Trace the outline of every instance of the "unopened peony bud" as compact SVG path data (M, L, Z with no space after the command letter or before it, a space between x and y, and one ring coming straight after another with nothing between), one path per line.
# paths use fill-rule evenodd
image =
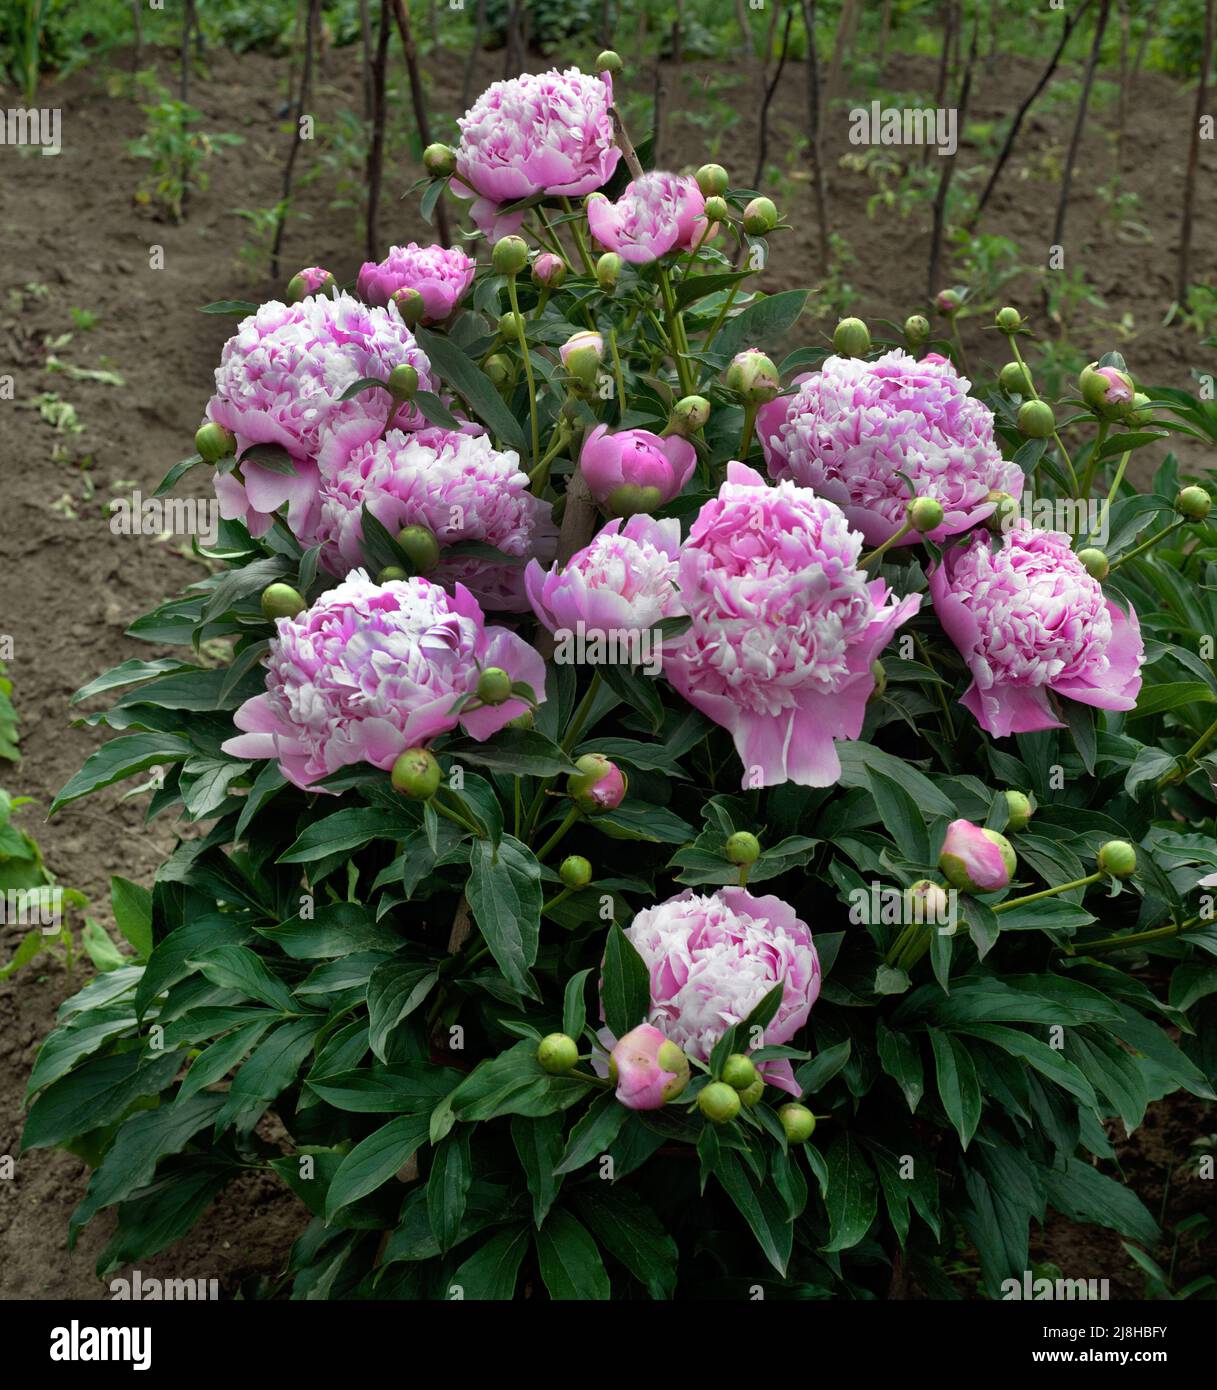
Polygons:
M419 380L417 369L408 363L400 363L392 369L386 383L389 391L396 401L402 402L410 400L418 390Z
M760 404L774 399L781 392L781 380L777 369L771 360L758 349L746 349L735 356L727 367L724 379L727 387L736 392L746 404Z
M1018 430L1025 436L1032 439L1050 439L1056 431L1055 416L1051 406L1046 401L1033 399L1024 402L1019 409L1017 419Z
M286 302L294 304L308 297L330 293L334 289L336 282L333 275L322 267L310 267L299 272L289 281L285 293Z
M224 458L232 456L235 452L238 442L233 434L215 422L208 422L197 431L194 440L196 450L204 461L213 464Z
M929 879L921 879L914 882L905 892L905 899L909 920L916 924L930 924L944 925L950 922L950 899L946 890L940 885Z
M609 293L615 285L620 275L624 263L622 257L618 253L609 251L601 255L596 263L595 272L597 282L602 290Z
M619 1102L628 1108L638 1110L654 1110L680 1095L688 1084L690 1072L689 1061L683 1050L652 1025L644 1023L636 1027L617 1041L609 1058L609 1076L616 1084L616 1095Z
M1133 397L1132 408L1125 417L1126 424L1130 426L1141 427L1150 423L1152 419L1152 413L1150 397L1143 392L1136 392Z
M758 236L771 232L778 222L777 208L771 199L762 196L751 200L744 209L742 220L745 231L750 235Z
M1024 364L1017 361L1011 361L1004 365L999 374L999 383L1007 393L1028 396L1032 393L1032 383L1028 372Z
M505 703L512 695L512 679L508 672L498 667L487 667L481 672L476 688L476 696L483 704L495 706Z
M907 518L914 531L923 534L933 531L942 524L945 515L942 503L933 497L924 496L912 499L907 506Z
M1107 419L1121 418L1133 409L1135 388L1132 378L1125 372L1111 366L1100 367L1092 363L1080 373L1078 383L1084 402L1097 414Z
M995 534L999 534L1008 530L1017 522L1019 515L1019 501L1006 491L991 490L986 500L993 504L993 510L986 519L984 523L987 529Z
M1106 578L1110 570L1110 563L1105 553L1096 547L1087 547L1078 552L1077 557L1091 577L1101 581Z
M810 1139L815 1130L816 1120L812 1112L803 1105L791 1102L781 1106L778 1111L778 1116L789 1143L803 1143Z
M564 887L573 890L583 889L592 881L593 871L590 861L579 855L572 855L563 860L559 868L559 877Z
M608 72L613 75L621 73L623 69L623 61L618 53L610 49L606 49L601 52L596 59L593 68L596 73Z
M495 272L501 275L514 276L524 269L528 262L528 252L527 243L520 236L510 235L499 239L494 245L492 253L492 265Z
M515 729L528 731L533 728L535 723L535 717L532 709L525 709L521 714L514 717L508 721L505 727Z
M602 754L590 753L581 756L576 762L576 770L567 778L567 792L580 810L589 815L614 810L624 801L629 781L617 766Z
M578 1045L575 1039L564 1033L553 1033L542 1038L538 1045L536 1057L539 1064L547 1072L554 1075L563 1075L569 1073L578 1063Z
M743 1092L753 1085L760 1078L756 1067L752 1060L744 1054L730 1054L724 1063L721 1080L738 1092Z
M589 388L595 384L603 358L604 346L602 335L592 330L583 330L572 335L559 349L560 359L567 372L585 386Z
M839 321L834 332L832 342L837 355L853 358L865 357L871 346L871 339L868 327L864 321L855 317L848 317Z
M434 796L439 787L442 775L440 767L434 756L426 748L415 748L402 753L395 762L391 771L391 782L394 788L411 799L426 800Z
M910 315L904 322L904 331L906 341L911 348L915 348L919 346L928 338L930 330L929 322L922 314Z
M742 866L754 864L761 854L760 842L754 834L744 831L739 831L732 834L727 840L725 846L726 858L733 864Z
M726 192L729 186L729 175L723 166L713 163L708 163L700 167L695 176L698 187L705 198L720 196Z
M963 301L961 295L955 290L947 289L939 292L935 298L935 306L939 313L949 317L957 313L962 306Z
M307 608L307 603L303 596L293 587L285 583L273 583L264 590L261 596L261 609L264 616L271 621L281 618L292 618Z
M434 178L442 178L451 176L456 170L456 152L446 144L436 142L427 146L423 153L424 169Z
M518 341L519 331L525 324L523 316L512 311L508 311L500 315L497 326L499 334L504 338L513 343Z
M704 207L704 214L708 223L712 225L724 222L729 218L729 207L725 199L719 196L712 196L706 199Z
M871 673L874 681L874 685L868 700L880 700L885 693L887 686L887 676L885 667L880 659L876 659L871 662Z
M398 534L397 541L410 563L415 574L424 575L434 570L439 563L440 549L436 536L429 528L421 525L410 525L403 528Z
M1012 307L1004 307L998 311L995 317L996 326L1008 335L1015 332L1021 327L1023 322L1022 317L1018 310Z
M1113 840L1102 845L1097 855L1097 864L1100 871L1118 879L1127 879L1136 872L1137 858L1136 849L1131 843L1121 840Z
M483 365L484 372L494 385L499 386L505 385L511 375L511 364L508 358L500 354L492 354Z
M961 891L972 893L989 893L1008 886L1015 872L1017 860L1014 850L1004 836L963 819L957 819L948 826L939 861L939 868L952 886Z
M558 289L565 279L567 271L566 265L562 258L552 252L544 252L537 256L532 265L531 276L535 284L543 288Z
M1034 808L1032 800L1026 793L1016 790L1007 790L1005 794L1007 805L1008 817L1007 828L1016 832L1025 829L1032 817Z
M751 1109L761 1102L764 1093L765 1085L764 1079L758 1075L757 1080L750 1086L739 1092L739 1097L744 1107Z
M1201 487L1193 485L1183 488L1178 494L1175 501L1176 510L1189 521L1199 522L1205 520L1211 511L1212 501L1207 491Z
M377 584L384 584L391 582L408 580L410 576L406 570L399 566L386 566L377 573Z
M703 428L709 419L711 411L710 402L703 397L691 394L678 400L672 408L666 432L676 434L686 438Z
M420 291L411 287L399 287L390 295L389 302L396 307L399 315L407 326L414 327L422 321L426 314L426 305Z
M698 1093L697 1104L703 1115L716 1124L727 1124L738 1115L741 1104L739 1093L731 1086L723 1082L712 1082Z

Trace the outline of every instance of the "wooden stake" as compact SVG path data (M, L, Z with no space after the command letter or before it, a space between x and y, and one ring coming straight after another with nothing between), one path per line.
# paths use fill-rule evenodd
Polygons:
M1190 288L1190 263L1195 193L1199 155L1200 126L1205 113L1208 79L1213 57L1216 0L1206 0L1203 46L1188 156L1183 213L1181 225L1176 297L1180 305L1186 305Z
M417 50L413 36L406 0L392 0L394 14L404 50L417 129L421 145L425 148L432 142L421 75L419 70ZM446 247L451 244L446 206L441 197L435 208L436 226L441 244Z

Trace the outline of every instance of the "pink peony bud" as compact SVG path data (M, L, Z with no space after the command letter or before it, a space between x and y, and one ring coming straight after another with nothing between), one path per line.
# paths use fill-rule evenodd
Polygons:
M602 335L592 330L582 330L572 335L558 350L563 367L581 382L589 386L593 384L603 358L604 346Z
M1009 885L1017 865L1015 853L1004 836L963 819L957 819L949 824L939 860L939 867L953 887L966 892L994 892Z
M329 293L335 286L335 279L329 271L321 267L309 267L298 272L289 282L286 292L287 303L295 303L310 296Z
M692 444L677 435L662 437L643 429L621 430L609 435L606 425L599 425L591 432L582 448L579 461L583 476L596 501L620 516L654 510L673 499L687 483L696 466L696 452Z
M688 1060L681 1048L666 1038L659 1029L643 1022L617 1041L610 1055L610 1075L615 1078L617 1085L616 1095L621 1104L632 1110L657 1110L683 1091L688 1083L690 1070Z
M531 274L534 283L544 288L555 289L561 285L566 275L566 265L560 256L550 252L544 252L537 256L532 265Z
M590 753L581 756L576 762L577 772L570 774L567 785L568 792L580 810L590 815L615 810L626 797L628 781L618 766L602 754Z

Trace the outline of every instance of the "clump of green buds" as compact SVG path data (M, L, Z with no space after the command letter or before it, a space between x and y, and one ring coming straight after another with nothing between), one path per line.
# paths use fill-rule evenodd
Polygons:
M391 771L391 785L410 799L427 800L434 796L438 790L442 775L440 767L434 756L428 749L419 747L405 751L397 758Z
M1106 554L1101 550L1095 547L1085 547L1077 553L1077 558L1091 577L1100 581L1104 580L1110 571L1110 562Z
M1052 437L1056 429L1055 415L1050 405L1045 401L1037 399L1024 401L1018 410L1017 425L1020 432L1029 439L1047 439Z
M559 877L564 887L573 891L577 891L587 886L592 881L593 869L589 860L580 855L571 855L564 859L559 868Z
M725 384L746 404L760 404L774 399L781 392L781 380L777 369L769 357L759 350L754 348L744 350L736 355L726 369Z
M927 496L913 498L908 504L906 510L906 517L911 528L920 534L925 534L933 531L943 523L945 512L942 504L938 499Z
M927 340L930 330L929 320L924 315L915 314L906 318L903 329L907 345L912 349L918 348Z
M761 855L761 846L757 837L749 831L736 831L725 842L725 854L730 863L741 866L754 864Z
M411 364L401 363L392 368L386 382L388 390L396 401L403 402L410 400L418 390L419 380L417 371Z
M1007 790L1005 794L1008 815L1007 828L1015 832L1023 830L1030 823L1034 810L1034 801L1025 793L1018 790Z
M214 463L235 453L237 442L235 435L215 422L206 422L196 433L194 442L196 451L205 462Z
M1003 332L1009 335L1016 333L1023 325L1022 316L1016 308L1008 306L1000 309L995 316L995 324Z
M513 276L524 270L528 263L528 246L522 237L510 235L500 238L495 244L492 251L492 265L495 272L500 275Z
M834 349L839 356L850 358L862 358L871 350L871 338L867 324L861 319L854 317L848 317L839 321L834 332L832 341Z
M751 200L744 209L742 219L744 229L749 235L758 236L768 233L777 225L778 215L776 207L772 200L763 196Z
M1122 880L1129 878L1136 872L1137 856L1135 847L1129 842L1121 840L1111 840L1101 846L1097 856L1097 866L1100 871L1114 878Z
M428 174L433 178L443 178L451 176L456 170L457 159L455 150L443 143L437 142L427 146L423 153L423 164Z
M485 705L496 706L503 704L512 697L512 679L508 672L499 667L486 667L481 671L475 690L476 697Z
M307 603L303 596L293 587L285 583L277 582L271 584L262 592L260 605L262 613L267 620L273 621L280 618L293 618L307 608Z
M438 566L440 557L440 547L435 533L425 526L415 524L404 527L398 534L397 543L409 561L414 573L424 575L430 573Z
M578 1046L576 1040L567 1034L559 1032L543 1037L537 1047L536 1058L542 1069L553 1075L564 1075L570 1073L578 1063Z
M698 1108L707 1119L718 1125L729 1123L738 1115L741 1105L740 1093L726 1082L718 1081L705 1086L698 1094L697 1099Z
M694 177L701 193L707 198L724 195L727 191L729 186L729 177L725 167L715 163L709 163L700 167Z
M1179 492L1175 500L1175 509L1187 520L1195 522L1205 521L1212 509L1212 500L1208 492L1200 486L1192 485L1184 488Z

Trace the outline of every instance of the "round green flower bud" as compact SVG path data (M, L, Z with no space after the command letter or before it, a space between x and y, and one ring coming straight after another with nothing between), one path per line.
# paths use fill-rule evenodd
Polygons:
M439 787L442 775L440 766L430 751L424 748L415 748L403 752L396 760L391 771L391 782L394 788L411 799L426 800L434 796Z
M721 1081L739 1092L745 1091L761 1078L757 1069L751 1058L743 1054L731 1054L725 1061L721 1077Z
M907 518L914 531L923 534L933 531L942 524L945 515L943 506L936 498L925 496L912 499L907 506Z
M691 395L679 399L672 408L668 426L669 432L688 437L704 427L710 417L711 405L703 396Z
M803 1143L810 1139L815 1130L816 1120L812 1112L806 1106L792 1102L781 1106L777 1113L789 1143Z
M426 314L425 302L419 290L411 287L403 287L394 291L390 297L390 301L396 308L400 317L407 326L414 327L420 323Z
M1125 422L1131 427L1141 427L1150 423L1152 419L1152 413L1150 397L1142 392L1135 392L1133 397L1132 408L1125 417Z
M719 196L713 196L706 199L704 209L705 218L710 225L714 225L727 221L729 214L729 207L725 199Z
M616 75L623 71L623 61L618 53L610 49L606 49L599 54L595 61L593 69L596 73L607 72Z
M235 436L226 429L214 422L208 422L197 430L194 441L196 450L205 462L214 463L235 453L237 442Z
M744 209L742 221L745 231L750 235L763 235L773 230L779 220L776 207L771 199L761 196L750 201Z
M1017 331L1023 324L1022 316L1016 308L1006 306L999 310L995 317L996 326L1008 335Z
M529 708L524 710L520 715L514 717L508 721L505 727L527 731L533 728L535 723L535 718L533 710Z
M614 517L626 518L638 514L651 514L663 504L664 498L661 489L651 485L622 484L611 492L606 499L607 508Z
M429 528L421 525L408 525L399 532L397 540L416 574L425 575L434 570L439 563L440 549L436 536Z
M1007 393L1028 396L1032 394L1032 383L1025 365L1017 361L1011 361L1004 365L999 374L999 382L1001 386Z
M868 327L864 321L855 317L848 317L839 321L834 332L832 342L837 354L843 357L856 358L865 357L871 346L871 339Z
M492 251L492 265L495 272L500 275L513 276L525 269L528 263L528 252L527 243L520 236L511 235L500 238L495 244Z
M728 388L736 392L746 404L759 404L773 399L781 392L781 380L777 368L767 356L757 349L747 349L735 355L725 372L724 380Z
M381 569L377 575L377 583L382 584L394 581L405 581L410 577L407 571L399 566L388 566Z
M752 1109L759 1103L763 1097L765 1086L764 1078L758 1075L757 1080L751 1085L738 1093L742 1104L747 1108Z
M487 705L497 706L511 698L512 679L508 672L498 667L487 667L481 672L476 688L477 698Z
M573 1070L578 1061L578 1045L575 1039L564 1033L559 1032L544 1036L538 1045L536 1055L538 1063L546 1072L556 1075L564 1075Z
M1017 419L1018 430L1025 436L1032 439L1046 439L1052 437L1056 429L1054 412L1048 402L1033 399L1025 401L1019 408Z
M1019 501L1010 494L997 490L991 490L986 500L993 503L993 510L983 523L989 531L995 534L1003 533L1017 522L1019 515Z
M712 1082L699 1092L697 1098L698 1107L706 1118L717 1124L727 1124L738 1115L741 1103L739 1093L731 1086L723 1082Z
M423 153L424 168L434 178L448 177L456 171L456 152L446 144L437 142L427 146Z
M410 400L418 389L419 379L417 369L410 364L402 363L392 369L387 380L388 390L395 400L402 402Z
M285 583L277 582L268 586L261 595L261 609L264 616L269 620L281 618L292 618L307 608L307 603L303 596L293 587Z
M1189 521L1199 522L1205 520L1211 511L1212 501L1207 491L1201 487L1193 485L1184 488L1178 493L1175 503L1176 510Z
M1091 577L1101 581L1106 578L1110 570L1110 563L1105 553L1096 547L1087 547L1077 553L1077 557Z
M728 838L725 844L725 855L732 864L743 866L754 864L761 854L761 846L757 837L750 832L737 831Z
M963 303L963 298L957 291L950 289L944 289L935 296L935 305L938 311L946 317L950 317L958 312Z
M559 877L564 887L574 890L582 889L592 881L593 871L590 861L581 855L571 855L564 859L559 868Z
M886 692L887 680L886 670L881 660L876 659L871 662L871 673L874 680L874 685L868 700L880 700Z
M1031 798L1025 793L1017 790L1007 790L1005 794L1008 811L1007 829L1017 832L1025 829L1032 817L1034 808Z
M1129 842L1121 840L1112 840L1102 845L1097 855L1097 865L1100 871L1118 879L1127 879L1135 873L1137 864L1136 848Z
M500 354L493 354L484 362L483 371L495 386L502 386L508 381L511 375L511 364L508 358Z
M507 311L501 315L498 321L498 331L501 336L513 343L518 342L519 330L524 324L523 316L511 311Z
M929 336L930 326L927 318L919 313L908 317L905 321L903 330L908 344L914 348L921 345Z
M602 290L608 292L614 287L619 277L624 264L622 257L616 252L606 252L600 256L596 263L595 272L597 282Z
M723 195L729 188L729 176L724 167L715 163L708 163L700 167L695 176L698 187L705 198Z

